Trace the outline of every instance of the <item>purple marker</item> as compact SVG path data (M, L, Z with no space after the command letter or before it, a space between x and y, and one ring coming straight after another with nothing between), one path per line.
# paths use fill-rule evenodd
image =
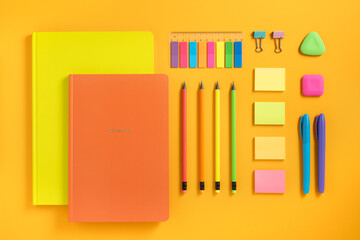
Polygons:
M324 193L325 181L325 137L326 139L325 130L325 119L324 114L321 114L316 117L315 124L316 137L318 142L318 189L320 193Z

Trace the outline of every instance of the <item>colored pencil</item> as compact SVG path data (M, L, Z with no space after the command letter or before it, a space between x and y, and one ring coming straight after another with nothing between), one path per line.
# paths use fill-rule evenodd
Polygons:
M199 91L199 138L200 138L199 142L199 151L200 169L200 192L203 192L205 189L205 174L204 155L204 89L202 81L201 84Z
M187 190L187 91L185 82L184 81L182 92L182 191L185 193Z
M220 90L218 82L217 83L215 91L215 192L220 192Z
M236 193L236 92L234 82L233 83L233 84L231 92L231 147L232 171L232 193Z

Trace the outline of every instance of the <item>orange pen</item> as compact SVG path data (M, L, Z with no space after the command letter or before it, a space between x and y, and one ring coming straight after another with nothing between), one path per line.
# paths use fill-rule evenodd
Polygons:
M202 81L201 84L199 91L199 151L200 169L200 173L199 171L200 177L200 192L203 192L205 189L205 181L204 177L205 173L204 164L204 89Z

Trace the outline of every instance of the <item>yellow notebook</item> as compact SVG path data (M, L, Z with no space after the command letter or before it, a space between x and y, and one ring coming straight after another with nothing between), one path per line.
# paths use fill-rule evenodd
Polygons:
M33 205L68 205L68 200L68 79L69 74L151 74L154 70L153 35L149 32L38 32L33 34L33 104L33 181Z

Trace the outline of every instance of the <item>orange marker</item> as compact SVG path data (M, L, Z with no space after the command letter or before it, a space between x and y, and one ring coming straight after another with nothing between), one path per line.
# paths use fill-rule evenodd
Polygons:
M202 81L201 84L199 92L199 139L200 137L199 144L199 150L200 170L200 192L203 192L205 189L205 181L204 176L205 172L204 165L204 89Z

